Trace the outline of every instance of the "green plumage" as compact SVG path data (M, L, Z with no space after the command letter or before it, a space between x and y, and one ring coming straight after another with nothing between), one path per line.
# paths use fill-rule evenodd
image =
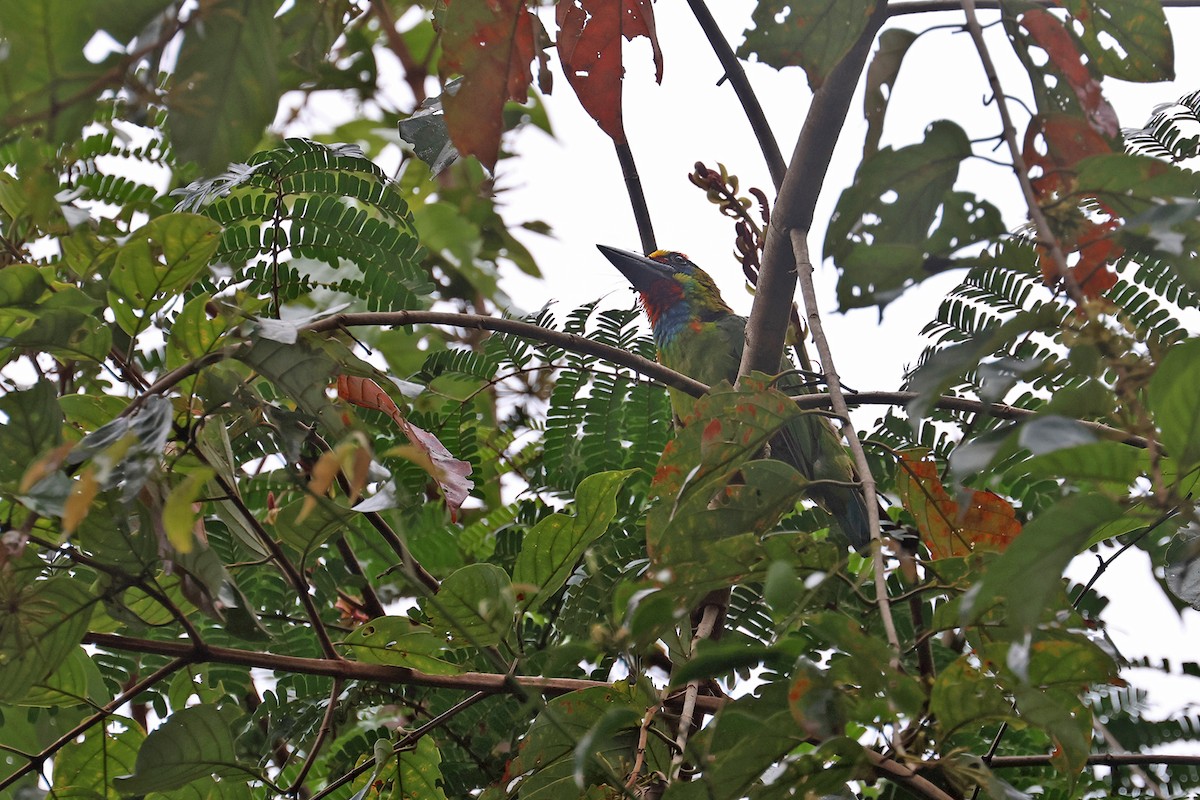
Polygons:
M599 250L622 272L641 296L641 302L651 322L661 364L709 385L736 380L745 343L746 318L734 314L721 297L718 288L707 274L678 253L658 251L647 257L602 246ZM855 482L853 466L828 418L809 412L790 424L771 440L771 456L789 464L811 481ZM870 540L865 502L862 493L848 486L818 485L812 487L809 495L833 516L839 533L857 549ZM685 393L672 389L670 393L675 416L686 419L695 401ZM788 394L797 394L805 391L799 378L791 376L781 379L777 387ZM793 369L784 359L780 372Z

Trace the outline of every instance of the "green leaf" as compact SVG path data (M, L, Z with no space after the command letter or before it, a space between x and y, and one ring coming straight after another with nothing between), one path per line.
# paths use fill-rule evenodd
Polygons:
M1141 471L1145 462L1145 454L1132 446L1110 441L1101 441L1089 444L1061 449L1029 459L1020 468L1034 477L1063 478L1075 481L1090 481L1114 483L1127 488Z
M757 666L765 662L773 666L787 666L776 662L787 657L777 648L747 644L744 640L721 642L705 640L698 645L695 655L684 664L671 672L671 686L676 687L684 685L694 679L704 679L724 676L734 671Z
M344 639L342 643L348 650L351 656L361 661L416 669L431 674L455 674L461 671L459 667L441 658L446 652L448 645L444 636L437 636L431 628L400 617L382 617L363 624Z
M1171 33L1161 2L1157 0L1064 0L1063 5L1075 20L1082 23L1082 40L1093 63L1103 74L1128 81L1156 82L1174 80L1174 49Z
M166 102L170 110L168 120L175 151L181 159L197 162L206 174L221 172L230 162L242 160L252 151L275 116L279 100L278 55L281 33L273 18L275 6L253 0L212 0L197 11L202 16L187 28Z
M147 736L138 751L134 774L113 779L123 794L143 794L173 790L214 774L225 776L240 775L243 771L237 761L229 717L212 705L197 705L175 711L166 721Z
M521 587L518 600L523 610L537 608L561 589L577 563L589 546L604 533L617 512L617 492L636 469L597 473L583 479L576 490L575 517L557 513L544 518L525 534L513 572L513 582Z
M647 548L655 566L671 569L675 588L697 587L710 582L732 583L762 557L755 544L758 536L769 531L786 511L792 509L805 492L809 482L788 464L778 460L750 460L780 428L802 415L793 402L779 390L764 390L749 383L750 388L737 391L724 382L696 401L688 422L663 452L651 488L650 509L647 516ZM740 474L740 483L731 479Z
M7 393L0 397L0 413L4 418L4 424L0 426L0 480L11 482L19 480L33 461L41 454L61 441L62 413L58 406L56 392L50 382L40 381L27 390Z
M824 249L842 271L837 291L842 309L887 304L907 288L932 274L928 264L942 269L944 260L963 247L1004 234L1005 228L1000 212L990 203L963 192L952 191L962 161L972 155L971 144L962 128L944 119L927 126L924 142L897 149L885 148L862 161L853 185L842 192L827 232Z
M103 77L113 66L106 61L94 63L85 56L84 48L99 30L108 30L123 45L168 4L170 0L112 0L80 4L65 0L0 0L0 38L6 42L5 58L0 59L0 119L10 131L24 119L44 119L44 127L39 133L55 144L80 136L82 126L96 113L96 100L112 83Z
M961 608L961 618L964 623L976 620L1002 598L1006 602L1007 624L1016 631L1031 630L1046 612L1050 596L1059 589L1062 573L1071 559L1085 547L1095 529L1121 515L1121 508L1113 501L1100 495L1075 495L1059 501L1028 523L1004 553L990 563L982 578L965 596Z
M409 798L423 800L446 800L441 769L442 758L433 737L425 736L420 739L414 748L401 751L397 756L395 788L403 793L392 795L405 800Z
M748 59L751 54L757 55L760 60L778 69L796 65L802 66L814 91L822 86L829 75L851 48L866 28L876 4L873 0L759 0L752 16L755 27L745 30L743 43L738 50L739 57Z
M53 673L25 694L19 705L46 707L57 706L102 705L109 700L101 673L95 662L82 647L76 647L69 652L65 659L56 665Z
M939 671L932 688L930 699L930 711L945 735L949 735L968 725L977 726L988 720L1011 720L1016 718L1016 713L995 680L977 667L974 655L961 657Z
M113 776L128 774L134 770L138 751L145 737L140 725L130 718L111 716L106 719L111 724L94 726L79 740L64 748L56 756L54 762L52 795L65 798L100 798L116 800L118 796L112 785Z
M219 244L220 225L199 214L175 213L158 217L132 233L118 253L110 279L108 297L111 309L119 325L132 336L149 326L150 317L198 278L206 269Z
M596 687L573 692L550 700L531 725L509 770L511 775L526 775L518 786L522 800L555 800L566 797L580 797L587 786L623 779L632 766L639 722L647 708L659 702L649 691L627 684L616 684L610 687ZM665 767L664 748L651 737L644 770ZM586 741L588 762L581 770L576 769L577 748Z
M6 266L0 273L0 307L15 307L31 308L47 289L46 281L39 270L30 264L15 263Z
M43 580L33 580L37 565L24 561L19 569L14 563L0 585L0 702L19 702L34 685L45 681L77 648L85 634L95 601L79 579L62 575ZM44 691L36 696L44 697Z
M880 34L876 52L867 70L864 98L864 115L869 126L864 143L864 159L876 153L882 133L885 115L904 56L919 34L901 28L889 28Z
M345 530L356 515L348 509L325 497L308 496L316 503L305 513L306 500L302 498L281 507L275 521L274 530L279 539L289 546L305 554L309 553L331 537Z
M443 581L436 595L424 600L423 604L434 625L462 644L478 647L495 646L511 631L516 603L513 588L508 574L493 564L479 563L466 566L454 572Z
M1173 347L1161 362L1148 387L1148 405L1161 432L1161 443L1170 457L1179 464L1179 472L1185 472L1200 461L1200 390L1200 340L1192 340Z

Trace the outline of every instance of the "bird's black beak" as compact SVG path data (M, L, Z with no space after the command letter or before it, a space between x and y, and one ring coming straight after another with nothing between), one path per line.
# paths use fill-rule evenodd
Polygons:
M627 279L634 288L640 292L648 292L655 282L671 275L673 271L668 267L642 255L602 245L596 245L600 251Z

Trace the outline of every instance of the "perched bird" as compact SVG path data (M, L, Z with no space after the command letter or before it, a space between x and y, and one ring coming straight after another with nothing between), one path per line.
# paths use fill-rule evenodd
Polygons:
M660 363L710 386L722 380L736 381L745 342L746 318L733 313L710 276L680 253L660 250L645 256L598 244L599 250L629 281L640 294L640 302L651 323ZM852 483L855 479L851 462L828 418L809 412L784 428L771 442L771 456L786 462L807 479ZM868 518L863 494L850 486L814 484L809 495L833 516L839 533L857 550L869 541ZM672 406L677 417L686 418L695 400L681 391L671 389ZM799 378L785 378L777 385L783 391L794 394L801 390ZM792 368L785 360L781 372Z

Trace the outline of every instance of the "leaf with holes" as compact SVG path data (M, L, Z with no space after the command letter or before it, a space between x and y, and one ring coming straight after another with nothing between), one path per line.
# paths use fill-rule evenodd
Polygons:
M926 266L932 262L938 266L957 250L1004 233L1004 225L998 211L990 204L965 193L952 191L962 161L971 155L971 143L961 128L948 121L937 121L928 127L923 142L898 149L886 148L864 160L852 185L842 193L828 229L824 248L842 272L837 289L842 309L889 303L906 288L933 274Z
M776 69L797 65L803 67L813 90L819 89L832 71L855 43L865 29L877 4L872 0L759 0L753 13L754 27L744 31L745 40L738 50L739 57L747 59L752 54Z
M455 72L463 76L456 92L442 96L446 123L455 146L463 154L476 156L487 169L493 169L498 158L501 133L503 129L503 107L507 100L525 101L532 78L530 65L535 54L534 29L539 23L520 0L456 0L440 4L434 19L442 34L443 52L440 67L444 78Z
M646 0L564 0L556 5L556 14L559 31L557 50L567 78L585 110L616 143L623 144L626 140L622 118L622 87L625 70L622 57L623 39L631 40L640 35L650 39L656 71L656 80L661 84L663 67L662 56L656 34L652 5Z
M1096 67L1106 75L1129 81L1165 81L1175 79L1174 50L1171 32L1160 0L1064 0L1062 5L1083 28L1081 39Z

